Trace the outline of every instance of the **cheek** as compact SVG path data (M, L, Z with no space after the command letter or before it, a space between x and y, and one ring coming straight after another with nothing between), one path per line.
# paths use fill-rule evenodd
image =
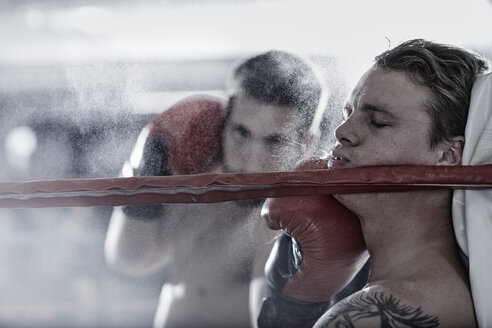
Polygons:
M374 160L384 165L426 165L433 164L433 155L430 151L429 146L425 140L415 135L411 137L399 138L394 138L387 140L385 144L374 152Z
M303 147L298 143L293 143L281 148L277 151L278 155L278 161L280 162L282 170L289 170L294 168L300 158L303 154Z
M354 194L337 194L333 196L343 205L355 214L360 217L361 213L365 213L363 209L367 203L376 204L372 198L377 194L358 193Z
M229 166L236 165L236 163L240 161L240 153L238 145L238 143L234 141L234 139L231 134L230 132L226 131L225 135L224 133L223 150L224 160Z

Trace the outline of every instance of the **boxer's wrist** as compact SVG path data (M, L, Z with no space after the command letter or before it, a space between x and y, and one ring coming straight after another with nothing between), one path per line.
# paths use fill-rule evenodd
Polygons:
M295 328L312 327L315 323L328 309L330 305L330 301L324 302L309 302L291 298L281 294L275 293L270 293L263 301L261 310L257 320L258 328Z
M163 216L164 210L164 205L160 204L156 205L128 205L122 207L123 213L129 217L139 220L146 221L150 221L158 218Z

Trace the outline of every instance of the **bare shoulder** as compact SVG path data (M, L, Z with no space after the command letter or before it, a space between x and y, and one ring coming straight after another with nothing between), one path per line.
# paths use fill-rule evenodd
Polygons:
M333 327L438 327L440 324L440 318L434 313L427 312L423 307L410 301L404 300L392 291L386 288L376 287L371 287L362 290L339 302L322 316L315 325L316 328Z

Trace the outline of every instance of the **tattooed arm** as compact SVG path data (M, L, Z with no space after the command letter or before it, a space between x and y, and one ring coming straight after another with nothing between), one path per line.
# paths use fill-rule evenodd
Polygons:
M355 294L343 300L337 304L322 316L314 326L316 328L334 327L338 328L361 327L379 327L383 328L400 327L414 327L418 328L439 327L439 319L435 316L424 313L420 307L414 307L405 304L391 294L384 294L380 292L371 293L362 291Z

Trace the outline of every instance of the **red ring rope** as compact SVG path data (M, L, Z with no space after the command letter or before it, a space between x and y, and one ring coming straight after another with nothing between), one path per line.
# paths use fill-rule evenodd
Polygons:
M0 207L9 208L69 207L111 206L145 204L174 203L209 203L245 199L345 193L404 191L422 189L481 189L492 188L492 164L478 166L388 166L353 168L327 170L261 173L223 174L204 174L180 176L113 178L0 182Z

